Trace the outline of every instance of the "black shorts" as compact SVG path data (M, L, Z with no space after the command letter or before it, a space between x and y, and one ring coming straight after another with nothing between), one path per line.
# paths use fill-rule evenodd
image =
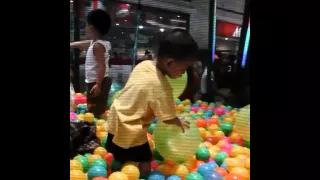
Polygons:
M109 133L108 134L108 139L107 137L106 147L107 151L113 154L115 160L120 161L118 162L124 163L129 161L138 162L148 162L152 160L152 153L149 145L148 142L142 145L129 148L130 149L124 149L120 147L113 143L113 137L115 136Z
M95 118L100 118L101 115L104 114L107 108L108 93L109 93L111 86L112 82L111 78L107 77L105 77L101 85L101 91L100 95L94 97L90 92L90 91L92 88L96 83L87 83L87 99L88 111L94 114Z

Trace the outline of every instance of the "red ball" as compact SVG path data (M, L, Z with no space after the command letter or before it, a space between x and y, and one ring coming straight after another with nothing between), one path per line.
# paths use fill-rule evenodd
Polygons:
M80 104L84 104L88 101L87 100L86 96L83 96L79 98Z
M209 126L211 126L209 125L215 124L219 126L219 120L216 118L211 118L212 119L208 119L206 122L208 127Z
M218 138L220 137L208 137L204 139L206 140L205 141L209 142L213 145L217 144L220 139Z
M207 124L206 120L205 120L201 118L200 118L196 120L196 123L199 128L201 127L204 128L208 125Z
M236 142L239 146L244 146L244 142L245 142L243 138L241 137L239 137Z
M114 157L112 153L107 153L104 157L105 160L109 166L110 166L112 162L114 159Z
M156 170L158 168L159 164L155 161L151 161L151 168L152 170Z

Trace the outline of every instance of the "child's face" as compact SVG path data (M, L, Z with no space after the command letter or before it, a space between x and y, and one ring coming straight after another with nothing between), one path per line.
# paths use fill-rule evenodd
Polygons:
M176 61L172 59L168 59L166 62L165 66L166 68L166 73L170 78L175 79L179 78L180 77L184 74L188 67L192 66L192 65L194 61L193 59L189 59L185 61Z
M94 30L93 26L92 26L88 24L86 24L85 30L86 38L91 39L93 39L94 35Z

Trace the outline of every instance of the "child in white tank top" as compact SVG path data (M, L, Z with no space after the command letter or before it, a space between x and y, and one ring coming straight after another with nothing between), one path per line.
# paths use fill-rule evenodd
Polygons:
M111 23L111 19L107 12L101 9L97 9L92 11L87 15L87 19L86 34L90 40L83 41L70 43L70 48L88 48L85 65L85 79L87 86L87 99L88 111L94 114L96 118L101 118L104 114L106 110L107 100L109 91L111 87L111 79L109 78L108 71L109 52L111 48L110 42L101 39L108 33Z

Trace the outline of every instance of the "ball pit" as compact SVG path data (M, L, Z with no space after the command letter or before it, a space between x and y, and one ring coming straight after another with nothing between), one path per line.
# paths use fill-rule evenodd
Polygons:
M186 119L191 122L191 127L184 135L179 128L173 126L169 127L170 134L166 135L167 127L162 123L154 119L148 130L147 136L153 155L151 166L152 171L146 180L233 180L250 180L250 123L248 107L246 107L246 114L241 116L239 121L238 114L242 113L242 109L233 109L233 107L198 101L192 105L189 100L179 101L176 104L177 115ZM107 138L107 131L106 120L94 118L92 114L87 112L86 102L82 94L76 93L74 99L79 99L71 105L70 114L70 122L77 122L83 121L95 124L96 128L96 134L101 142L101 146L96 148L91 154L79 155L70 160L70 180L138 180L140 173L135 163L130 162L122 164L114 159L113 155L104 148ZM190 140L188 132L194 136ZM171 152L175 152L175 157L172 157Z

